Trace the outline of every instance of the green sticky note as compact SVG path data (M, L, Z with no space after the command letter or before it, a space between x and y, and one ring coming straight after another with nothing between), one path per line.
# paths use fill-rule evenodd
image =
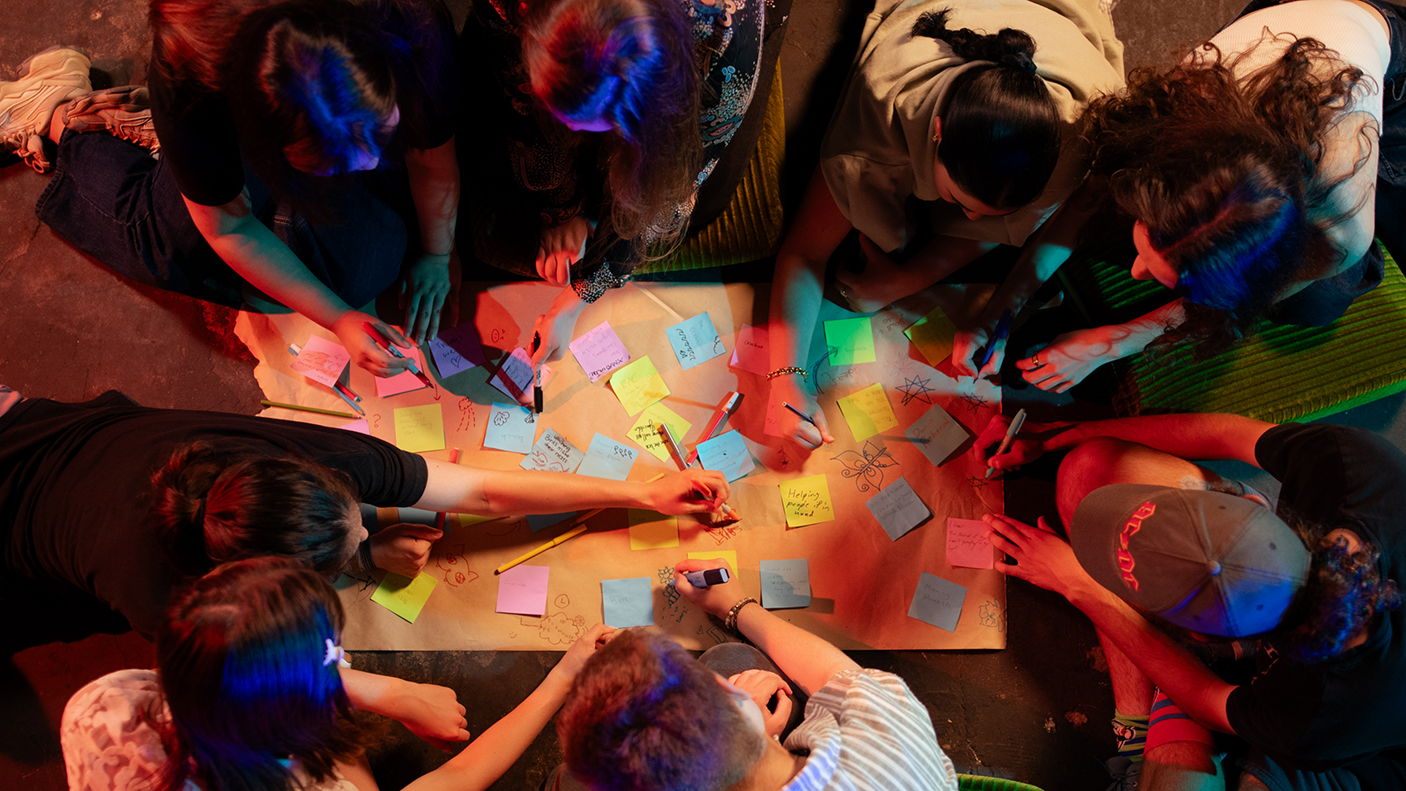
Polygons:
M951 355L954 345L954 340L957 329L940 307L935 307L932 311L906 330L905 334L919 350L932 366L936 366Z
M423 573L412 579L392 573L388 573L373 594L371 599L407 621L413 624L436 586L437 580L431 575Z
M898 422L882 385L876 383L870 386L838 400L838 404L856 440L864 440L881 432L897 426Z
M876 360L872 323L870 317L825 321L826 342L831 365L843 365L872 362Z
M633 416L671 393L647 354L615 371L610 380L610 385L629 415Z

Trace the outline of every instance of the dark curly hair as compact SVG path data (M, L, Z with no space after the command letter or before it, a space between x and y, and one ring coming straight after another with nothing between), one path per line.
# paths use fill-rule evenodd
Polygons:
M957 186L989 206L1000 209L1017 208L1033 202L1044 190L1058 161L1061 143L1061 117L1044 80L1036 72L1034 40L1024 31L1008 28L987 36L968 29L947 29L950 8L921 15L913 26L912 36L932 38L946 43L956 56L968 61L990 61L993 65L968 70L955 78L947 105L941 112L942 134L936 154Z
M1380 613L1393 610L1401 606L1401 594L1396 581L1382 576L1380 569L1380 551L1365 539L1358 550L1351 551L1345 538L1329 538L1334 527L1298 524L1291 521L1291 525L1304 541L1312 555L1307 583L1281 623L1276 642L1292 660L1306 664L1313 664L1334 658L1346 650L1346 644Z
M1282 292L1300 273L1329 267L1336 252L1324 232L1355 212L1314 220L1341 179L1319 184L1325 136L1366 81L1362 71L1347 65L1315 38L1290 41L1283 55L1266 67L1239 77L1233 71L1254 49L1227 59L1213 43L1206 42L1180 63L1164 72L1142 67L1129 74L1127 90L1091 100L1086 114L1092 173L1107 179L1107 198L1123 213L1146 223L1151 243L1180 275L1175 291L1190 303L1186 322L1157 339L1147 350L1152 357L1188 341L1196 344L1194 359L1210 357L1251 332Z

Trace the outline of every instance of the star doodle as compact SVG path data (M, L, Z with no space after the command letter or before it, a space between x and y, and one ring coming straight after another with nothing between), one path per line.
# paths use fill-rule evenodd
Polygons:
M966 479L970 486L974 489L978 490L995 481L979 476L972 476Z
M905 406L915 400L931 405L932 401L930 395L934 391L929 386L931 382L931 377L905 377L905 384L897 388L904 394L900 405Z
M976 414L989 403L987 400L978 394L973 393L961 395L961 399L972 414Z

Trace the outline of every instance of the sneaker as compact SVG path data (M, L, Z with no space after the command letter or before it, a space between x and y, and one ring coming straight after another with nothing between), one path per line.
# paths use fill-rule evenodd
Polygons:
M1143 762L1139 761L1135 762L1122 756L1114 756L1106 761L1106 768L1113 781L1106 791L1136 791L1140 778Z
M61 104L91 91L89 78L90 58L83 50L73 47L53 47L30 58L19 68L26 76L14 82L0 82L0 150L13 152L38 172L44 172L51 167L43 147L55 109Z
M114 136L141 146L155 153L159 151L160 145L152 122L148 89L144 86L129 85L92 92L71 100L57 110L60 120L67 129L77 132L106 131Z

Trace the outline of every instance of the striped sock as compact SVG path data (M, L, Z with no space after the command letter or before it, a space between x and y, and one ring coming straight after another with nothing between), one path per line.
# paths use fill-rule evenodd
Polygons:
M1117 754L1134 762L1142 761L1149 727L1149 715L1134 716L1116 712L1111 724L1118 741Z

